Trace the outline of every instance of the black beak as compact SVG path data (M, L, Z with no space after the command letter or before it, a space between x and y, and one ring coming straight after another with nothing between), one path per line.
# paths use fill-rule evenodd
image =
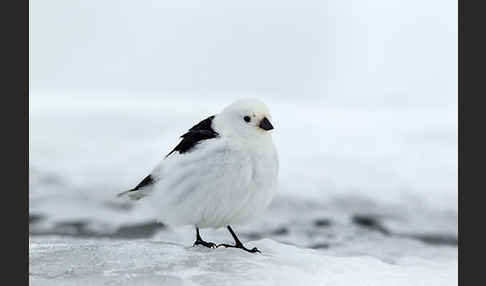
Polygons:
M274 129L274 128L270 122L265 116L260 122L259 127L267 131L270 130Z

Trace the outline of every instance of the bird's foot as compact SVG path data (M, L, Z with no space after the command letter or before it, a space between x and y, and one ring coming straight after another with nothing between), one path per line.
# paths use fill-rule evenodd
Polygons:
M251 249L246 248L243 244L237 244L233 245L225 244L218 244L217 247L223 246L227 248L238 248L246 251L252 253L260 253L262 252L255 247Z
M196 240L193 245L193 246L202 245L209 248L215 248L218 246L215 243L203 241L204 240Z

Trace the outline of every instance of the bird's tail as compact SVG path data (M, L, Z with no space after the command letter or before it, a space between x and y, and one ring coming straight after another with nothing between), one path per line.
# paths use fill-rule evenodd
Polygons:
M129 190L125 191L118 194L117 193L117 197L123 197L130 193L131 192L135 191L132 189Z
M117 197L127 197L132 200L138 200L146 195L138 190L132 189L129 190L125 191L118 194L117 193Z

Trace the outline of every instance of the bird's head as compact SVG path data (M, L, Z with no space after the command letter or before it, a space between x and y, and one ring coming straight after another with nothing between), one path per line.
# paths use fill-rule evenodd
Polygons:
M269 131L274 129L274 128L271 122L271 115L266 105L261 101L254 99L241 99L229 105L218 115L217 128L221 129L222 133L230 133L249 139L256 137L269 136L270 132Z

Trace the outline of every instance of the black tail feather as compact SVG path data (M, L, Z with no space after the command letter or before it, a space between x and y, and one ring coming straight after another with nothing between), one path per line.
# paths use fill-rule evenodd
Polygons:
M135 189L131 189L126 191L125 191L118 194L117 193L117 197L121 197L131 192L135 191Z

